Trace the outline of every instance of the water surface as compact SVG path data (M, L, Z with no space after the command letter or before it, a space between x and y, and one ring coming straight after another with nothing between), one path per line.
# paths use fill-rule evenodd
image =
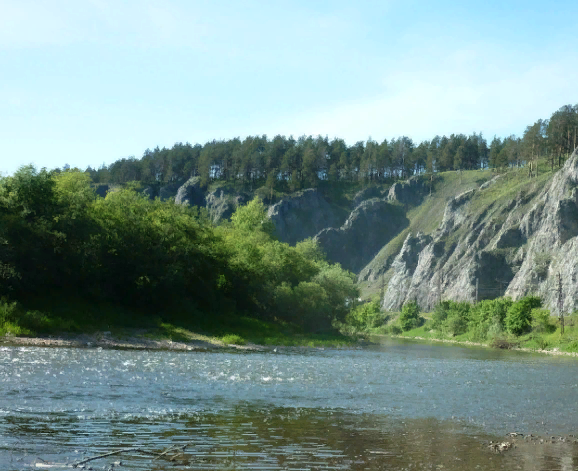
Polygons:
M140 446L160 452L169 445L190 443L182 460L176 462L195 469L425 469L517 469L571 469L578 464L578 445L556 444L530 445L520 441L517 448L499 456L488 451L487 441L502 439L507 432L544 435L578 434L578 362L574 359L484 349L390 341L380 346L346 350L292 349L277 353L208 353L21 347L0 347L0 469L24 469L39 461L71 462L121 446ZM175 469L170 463L132 456L122 458L124 469ZM94 462L95 469L111 463L113 459Z

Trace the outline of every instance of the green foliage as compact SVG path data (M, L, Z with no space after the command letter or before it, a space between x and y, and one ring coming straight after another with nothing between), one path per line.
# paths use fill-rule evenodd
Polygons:
M540 333L551 333L556 330L556 326L552 322L551 315L549 310L544 308L533 308L531 311L531 326L533 331Z
M396 325L392 325L390 329L392 335L399 335L403 332L401 328L402 327L400 327Z
M515 335L519 335L530 330L532 322L532 309L539 308L541 307L541 301L539 297L531 296L527 296L512 304L508 310L505 319L505 324L508 331L509 332Z
M432 316L433 321L432 326L435 330L440 330L449 335L459 335L464 333L467 331L471 304L466 302L443 301L437 305Z
M345 319L352 299L358 296L354 275L326 261L316 242L308 239L293 247L274 239L272 223L263 204L258 198L238 208L229 224L214 228L203 211L158 199L152 200L141 194L138 182L108 193L106 198L96 198L88 174L73 170L50 173L30 166L21 168L13 177L0 179L0 294L32 302L31 292L36 298L73 295L100 303L122 304L136 309L144 316L172 309L176 305L190 299L189 313L197 317L204 312L252 312L255 316L292 322L306 329L319 331L331 329L332 322ZM39 312L22 310L17 316L3 321L5 325L19 326L20 331L46 331L54 327L53 319Z
M346 318L346 323L352 326L358 331L363 331L378 327L384 323L385 317L382 313L380 307L379 300L375 300L370 302L359 305L350 311Z
M302 256L307 259L316 262L320 262L325 260L325 255L322 251L318 243L315 239L311 238L307 238L302 241L298 242L295 247L296 251Z
M494 337L498 335L503 331L506 314L512 303L511 298L499 298L492 300L485 300L473 305L469 311L469 329L472 331L474 340L482 341L489 337Z
M450 310L450 301L443 301L436 305L432 314L432 328L437 330L441 330L449 314Z
M399 320L402 331L407 331L419 327L423 323L423 319L420 315L420 311L419 307L415 301L410 301L403 305Z
M246 345L247 341L242 337L240 335L234 334L227 334L223 336L222 336L220 340L224 343L230 345Z
M250 202L247 205L239 207L231 217L231 221L235 229L242 231L249 232L260 231L272 237L275 227L267 215L267 208L259 198L255 198Z
M27 336L39 333L47 333L54 332L58 330L77 331L79 326L74 321L66 320L56 316L50 316L43 312L36 310L27 310L22 305L15 301L11 302L5 298L0 301L0 335Z

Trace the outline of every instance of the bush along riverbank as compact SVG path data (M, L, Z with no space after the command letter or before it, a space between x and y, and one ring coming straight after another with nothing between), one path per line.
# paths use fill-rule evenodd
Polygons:
M217 337L226 343L248 343L292 345L337 344L352 342L333 327L334 322L343 320L359 295L354 274L327 260L316 240L304 239L293 246L278 240L266 207L258 197L237 207L229 220L215 226L204 210L159 199L152 200L130 185L101 197L95 193L89 176L77 170L51 171L25 166L10 177L0 178L0 335L29 336L58 333L86 333L94 330L109 331L125 328L147 328L154 335L176 336L185 331Z
M466 302L444 301L438 304L432 313L422 313L415 302L405 303L400 313L382 312L379 308L379 301L373 301L357 307L347 316L347 325L343 325L343 330L348 333L358 332L363 335L389 335L410 338L468 344L474 344L507 349L513 348L554 353L578 353L578 311L564 317L564 333L562 333L560 319L542 307L540 298L533 296L527 296L517 301L507 298L480 301L478 304Z

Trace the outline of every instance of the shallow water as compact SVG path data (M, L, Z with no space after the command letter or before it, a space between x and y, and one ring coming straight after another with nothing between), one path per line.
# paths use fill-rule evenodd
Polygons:
M514 450L496 456L484 445L490 440L503 439L508 431L545 435L578 434L578 361L574 359L484 349L390 341L380 346L346 350L287 350L280 353L190 353L23 347L0 347L0 469L25 469L41 460L64 463L112 450L120 446L137 446L160 452L170 445L190 443L184 456L175 462L196 469L440 469L535 469L574 469L578 464L578 445L559 444L529 445L521 441ZM125 469L175 469L172 462L125 455L93 462L96 470L121 458Z

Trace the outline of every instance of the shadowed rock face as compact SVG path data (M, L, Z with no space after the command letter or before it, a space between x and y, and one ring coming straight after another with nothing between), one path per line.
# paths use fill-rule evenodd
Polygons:
M364 201L374 198L382 197L382 192L379 188L375 186L370 186L372 187L365 188L356 193L353 200L353 208L355 208Z
M206 204L205 194L200 185L200 177L192 177L181 186L177 190L175 198L175 204L183 204L193 206L204 207Z
M316 237L329 260L340 263L343 267L357 273L376 255L378 251L402 229L410 223L403 210L398 205L394 205L382 199L375 198L363 202L352 212L341 228L328 228L319 232Z
M247 201L247 197L226 189L216 189L206 195L206 207L209 213L210 218L214 224L218 224L222 220L229 219L235 211L239 205L244 205Z
M183 184L182 180L181 182L177 182L169 183L159 188L159 196L162 201L167 200L171 198L176 198L178 192Z
M539 294L552 312L557 313L556 277L559 272L563 280L564 311L569 312L578 308L578 155L576 151L565 165L541 191L529 196L520 193L499 211L490 206L477 217L473 217L470 207L478 192L484 192L496 182L457 196L447 204L442 223L429 239L421 234L408 236L401 251L392 263L392 275L382 302L386 309L399 309L405 301L416 300L423 309L431 309L440 298L475 301L477 278L480 285L478 299L493 298L504 294L516 299L531 293Z
M307 189L283 199L269 208L268 214L275 226L278 239L293 245L302 240L315 235L324 228L337 227L341 225L343 218L338 210L331 206L316 189Z
M411 177L409 180L393 184L388 193L388 199L391 201L396 201L404 205L416 205L420 204L424 197L429 191L429 187L425 185L420 177Z

